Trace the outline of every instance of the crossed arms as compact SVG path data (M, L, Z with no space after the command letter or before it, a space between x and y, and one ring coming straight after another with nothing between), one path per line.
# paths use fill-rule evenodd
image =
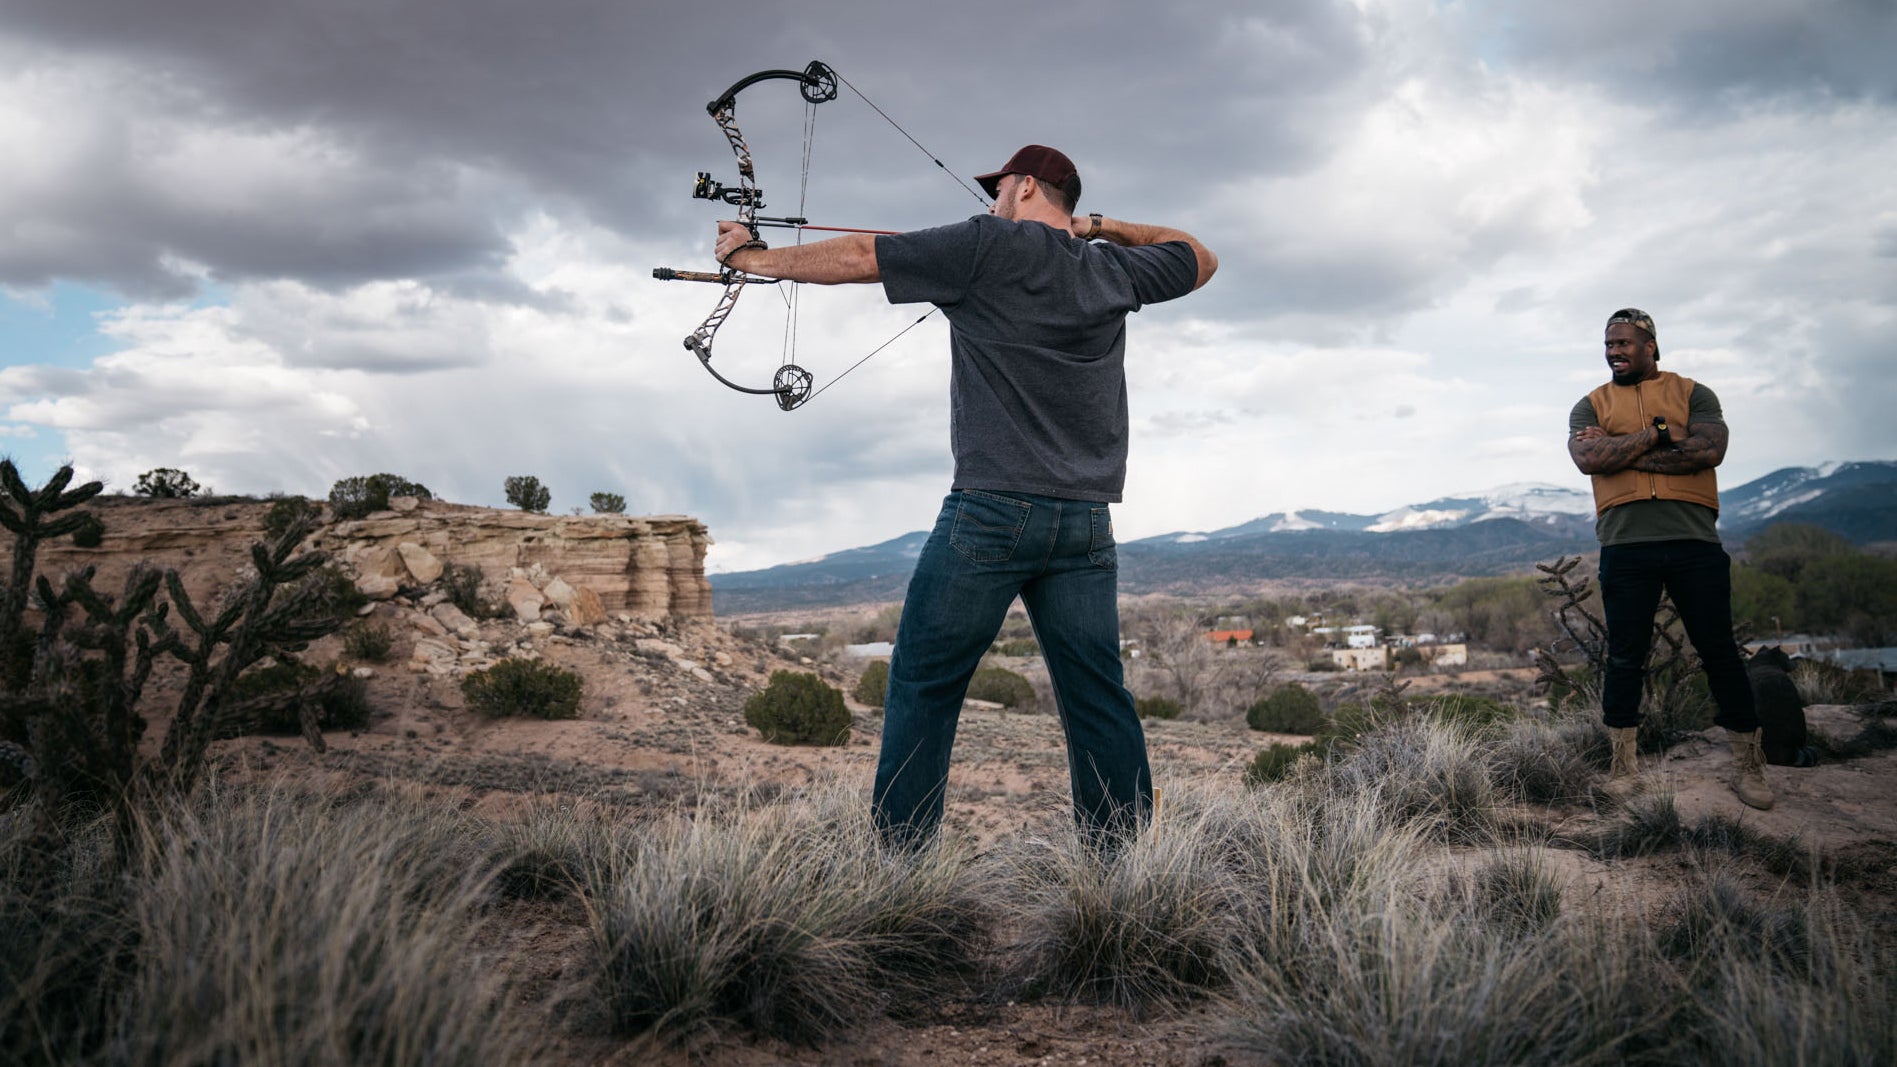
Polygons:
M1668 446L1659 446L1659 431L1650 425L1627 435L1611 435L1599 426L1585 427L1571 436L1568 443L1569 453L1579 470L1587 475L1612 474L1629 468L1656 474L1687 474L1718 466L1723 461L1729 437L1728 428L1722 423L1696 423L1688 426L1688 436Z

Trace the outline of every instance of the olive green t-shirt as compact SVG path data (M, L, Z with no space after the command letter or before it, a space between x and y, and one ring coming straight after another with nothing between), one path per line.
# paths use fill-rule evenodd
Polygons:
M1597 517L1596 535L1602 546L1670 540L1698 540L1719 543L1720 539L1716 531L1717 511L1691 501L1663 500L1635 500L1611 508ZM1724 424L1722 410L1714 392L1702 383L1695 382L1689 400L1689 424ZM1600 425L1589 398L1585 396L1570 411L1569 428L1571 436L1588 427Z

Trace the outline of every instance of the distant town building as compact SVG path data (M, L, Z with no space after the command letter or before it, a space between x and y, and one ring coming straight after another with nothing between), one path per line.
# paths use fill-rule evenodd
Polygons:
M1332 649L1330 653L1332 660L1339 668L1350 671L1389 671L1392 666L1392 650L1386 646L1373 646L1367 647L1349 647Z
M1232 630L1213 630L1206 633L1207 639L1219 645L1248 644L1253 641L1254 630L1248 629L1234 629Z
M893 643L884 641L845 645L844 654L850 657L867 659L888 658L893 655Z

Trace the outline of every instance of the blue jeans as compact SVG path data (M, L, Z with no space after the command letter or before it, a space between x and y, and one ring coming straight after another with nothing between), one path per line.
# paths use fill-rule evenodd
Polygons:
M1716 725L1746 733L1758 728L1753 695L1733 633L1731 610L1731 561L1721 545L1709 541L1675 540L1603 546L1600 559L1599 577L1608 644L1602 702L1604 723L1613 729L1640 725L1640 703L1654 631L1654 621L1662 591L1670 597L1687 635L1704 668L1717 709Z
M1144 735L1131 694L1124 685L1120 656L1116 553L1107 504L968 489L949 493L910 581L890 666L881 747L873 795L873 817L887 842L916 847L931 841L941 821L954 735L968 683L1018 594L1026 608L1050 675L1067 748L1075 817L1086 839L1103 850L1134 834L1151 805L1151 782Z

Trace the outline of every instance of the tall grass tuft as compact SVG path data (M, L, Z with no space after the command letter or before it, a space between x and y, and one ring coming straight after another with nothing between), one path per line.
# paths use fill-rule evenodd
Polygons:
M1584 800L1590 795L1602 768L1608 763L1609 750L1605 733L1594 723L1575 719L1564 719L1551 723L1520 721L1510 725L1492 749L1493 782L1500 795L1519 801L1540 804L1558 804Z
M967 851L950 843L913 857L883 850L860 797L798 795L767 807L706 808L660 822L593 870L587 891L597 1003L609 1028L623 1035L645 1035L677 1046L735 1030L812 1045L881 1011L902 1012L924 994L940 996L943 983L972 972L990 937L992 921L987 897L972 883Z
M373 797L322 806L280 792L227 796L212 790L208 798L150 819L132 875L139 888L132 911L140 937L112 1047L114 1060L152 1064L345 1062L376 1065L529 1063L536 1057L516 1024L500 1017L510 998L474 945L480 917L491 895L488 868L479 862L468 827L453 813Z
M1378 797L1392 817L1402 823L1415 823L1432 837L1449 840L1477 840L1493 827L1496 796L1486 751L1458 725L1423 717L1410 717L1390 722L1362 736L1354 749L1331 766L1332 788L1345 793L1371 792Z
M310 799L278 790L234 790L211 784L194 799L141 808L127 838L103 824L80 825L62 841L28 840L0 830L0 854L10 876L0 894L0 1052L9 1063L99 1062L179 1065L212 1063L517 1064L538 1058L517 1023L500 1021L511 995L475 947L490 894L487 869L465 824L453 812L369 797ZM23 818L18 809L4 816L9 829Z
M1225 984L1225 958L1238 932L1243 887L1240 877L1242 839L1236 823L1247 803L1169 787L1165 822L1106 858L1072 834L1022 843L1001 858L1007 874L1000 896L1009 908L1009 926L1019 932L1005 963L1011 987L1027 998L1049 996L1115 1004L1137 1010L1157 1003L1190 1000Z

